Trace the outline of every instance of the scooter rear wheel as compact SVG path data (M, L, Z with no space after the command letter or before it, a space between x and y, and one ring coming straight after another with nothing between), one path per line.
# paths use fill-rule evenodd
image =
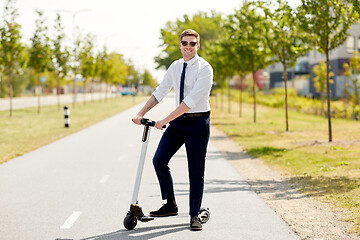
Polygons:
M208 209L203 208L201 209L200 210L199 216L201 223L206 223L210 218L210 211L209 213Z
M130 212L129 211L124 219L123 223L125 228L129 230L130 230L134 229L137 224L137 219L134 213Z

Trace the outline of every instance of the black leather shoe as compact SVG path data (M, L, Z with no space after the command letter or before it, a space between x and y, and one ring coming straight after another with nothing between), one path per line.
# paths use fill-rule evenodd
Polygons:
M199 217L197 216L193 216L192 218L191 216L190 223L190 229L194 231L198 231L202 230L202 225Z
M178 215L178 209L177 205L171 205L167 203L163 205L159 210L150 212L150 216L155 217L175 216Z

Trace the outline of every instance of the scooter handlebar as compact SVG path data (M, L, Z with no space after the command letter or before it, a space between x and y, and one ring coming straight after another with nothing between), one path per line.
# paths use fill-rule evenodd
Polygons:
M142 118L144 119L141 119L141 123L142 125L154 127L156 123L155 121L150 120L146 118ZM162 128L166 128L166 125L165 125L163 126L162 127Z

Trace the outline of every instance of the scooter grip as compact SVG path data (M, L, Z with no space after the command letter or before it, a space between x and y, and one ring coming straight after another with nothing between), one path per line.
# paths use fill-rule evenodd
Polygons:
M142 125L146 125L149 126L154 127L156 123L155 121L152 121L146 118L142 118L144 119L141 119L141 123ZM163 126L162 127L162 128L166 128L166 125L165 125Z

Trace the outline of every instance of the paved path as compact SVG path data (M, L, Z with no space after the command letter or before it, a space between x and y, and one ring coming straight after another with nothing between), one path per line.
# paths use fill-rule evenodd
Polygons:
M0 238L5 240L90 239L109 240L146 239L197 239L216 240L220 239L269 240L282 240L299 239L297 235L253 192L248 184L224 158L216 147L210 141L206 169L206 185L203 206L210 208L211 217L208 223L204 224L203 231L193 232L189 230L188 201L188 180L185 153L183 148L177 153L171 163L179 211L179 217L159 218L147 223L139 222L134 230L130 231L124 229L122 222L129 208L141 146L142 127L131 123L130 119L140 109L141 104L131 109L81 131L27 154L0 165ZM150 161L162 132L152 128L139 198L139 204L146 213L159 207L162 203L156 177ZM149 114L148 118L161 119L174 105L174 98L168 97Z
M13 109L19 109L29 107L37 107L38 105L38 97L36 96L30 96L28 97L20 97L14 98L12 99ZM108 94L107 96L103 93L97 93L89 94L91 93L86 94L78 93L76 97L76 103L79 103L84 101L89 101L93 100L104 99L105 97L114 97L117 95L115 94ZM41 96L40 101L40 106L51 105L57 105L57 96L55 95L50 95L46 96ZM10 107L9 98L0 98L0 111L9 110ZM72 103L73 101L73 96L72 94L68 94L66 95L60 95L60 104L62 105L65 103Z

